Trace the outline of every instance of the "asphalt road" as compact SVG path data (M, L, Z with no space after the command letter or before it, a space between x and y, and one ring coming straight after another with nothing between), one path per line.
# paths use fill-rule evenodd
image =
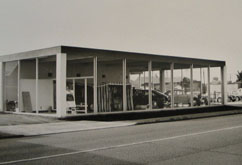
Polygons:
M0 140L0 164L52 164L99 164L179 164L242 164L242 115L232 115L230 116L216 117L212 118L182 121L161 123L132 126L97 130L76 132L24 138L8 139Z

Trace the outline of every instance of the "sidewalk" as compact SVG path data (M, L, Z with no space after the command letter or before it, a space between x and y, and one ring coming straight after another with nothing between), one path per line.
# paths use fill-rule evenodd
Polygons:
M26 115L14 114L4 113L0 112L0 126L16 125L29 124L34 124L49 123L62 122L62 120L58 120L57 118L49 117L36 116L30 115Z
M107 122L101 121L85 121L87 120L74 121L58 120L57 118L38 116L26 115L12 114L4 113L0 113L0 139L3 138L17 137L28 136L44 135L51 134L68 132L81 131L99 129L118 127L134 125L135 123L136 122L124 121Z
M211 117L221 116L228 115L242 114L242 108L240 105L239 107L230 109L226 109L218 111L214 108L209 109L205 110L195 111L189 109L187 110L169 111L149 112L133 114L126 114L125 118L123 115L110 116L106 116L106 118L102 118L103 116L99 117L102 119L107 119L102 121L82 119L74 120L76 121L59 120L55 118L36 116L9 114L0 113L0 138L6 138L28 136L32 136L53 134L60 133L79 131L83 131L100 129L129 126L135 125L152 123L173 121L193 119ZM114 117L119 119L115 121L106 120L111 117L112 118Z
M21 136L29 136L44 135L69 132L81 131L99 129L109 128L127 126L135 125L136 123L135 122L125 121L117 122L119 121L111 122L91 121L65 121L63 122L50 123L34 124L13 125L7 126L0 126L0 132L11 135L16 136L16 135Z

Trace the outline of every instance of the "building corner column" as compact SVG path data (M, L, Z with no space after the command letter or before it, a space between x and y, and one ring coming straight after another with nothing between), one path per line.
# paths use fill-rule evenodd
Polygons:
M39 113L39 60L40 59L36 58L36 105L35 109L37 114Z
M60 118L64 118L66 115L66 80L66 75L67 59L67 55L64 53L58 53L56 56L56 102L57 108L56 106L57 113L57 117Z
M16 110L17 113L20 113L21 112L23 107L22 108L22 103L21 88L21 62L22 61L18 60L18 70L17 85L17 94L18 104L18 108Z
M1 73L0 78L0 111L1 111L3 112L5 108L4 109L5 105L5 62L0 62L0 75Z

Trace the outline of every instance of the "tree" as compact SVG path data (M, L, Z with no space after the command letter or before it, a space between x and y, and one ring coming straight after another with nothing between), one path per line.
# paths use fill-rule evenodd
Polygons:
M242 71L237 71L237 76L236 74L237 78L237 82L242 82Z
M242 86L242 71L238 71L236 77L237 75L237 80L235 81L239 82L239 88L241 88Z

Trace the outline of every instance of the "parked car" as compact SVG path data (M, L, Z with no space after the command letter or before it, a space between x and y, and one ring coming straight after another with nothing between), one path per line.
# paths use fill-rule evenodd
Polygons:
M169 96L157 90L152 90L152 108L162 108L167 107L170 103L170 101ZM133 97L134 107L139 106L146 106L148 109L149 101L149 92L148 90L138 89L134 89L133 93Z
M238 99L241 99L236 96L232 95L228 95L227 97L227 101L230 102L234 102L240 100ZM217 102L221 103L222 101L222 97L218 97L217 100Z
M74 112L76 109L76 105L75 101L74 92L70 90L67 90L66 93L66 102L67 112Z
M236 97L233 95L228 95L228 101L231 102L235 102L236 101Z
M201 97L202 103L202 105L208 105L208 99L209 101L208 96L205 95ZM213 101L212 97L211 99L210 97L210 103L214 102Z

